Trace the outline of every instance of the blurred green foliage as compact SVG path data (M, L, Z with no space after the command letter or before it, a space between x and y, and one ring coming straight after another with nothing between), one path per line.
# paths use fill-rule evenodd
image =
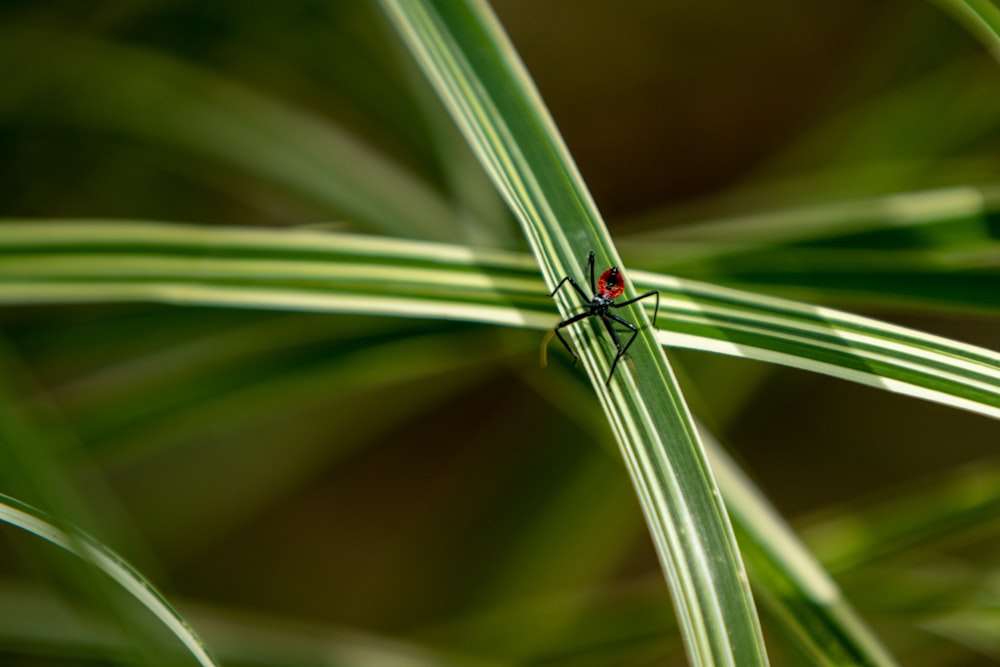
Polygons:
M6 307L0 314L5 421L2 490L74 521L129 558L175 600L226 664L673 664L683 661L662 581L632 490L580 378L561 356L544 372L536 368L536 334L443 322L136 305ZM615 234L645 267L807 297L995 349L1000 348L997 217L994 207L938 234L904 233L872 215L849 233L803 240L798 217L775 239L736 258L675 262L641 254L649 240L679 234L719 250L712 223L809 207L826 213L860 199L946 188L995 189L1000 158L1000 68L971 36L933 4L904 2L624 2L493 2ZM248 4L219 0L80 3L6 0L0 11L0 216L147 219L260 226L327 225L358 231L520 248L515 226L374 3L357 0ZM689 399L787 517L799 523L848 595L905 665L971 665L1000 661L996 627L997 423L968 414L809 374L688 352L673 353ZM108 632L85 606L60 606L90 594L40 545L5 530L0 556L0 650L5 664L104 664ZM798 664L783 642L764 618L776 664ZM11 446L13 423L25 424L31 446Z

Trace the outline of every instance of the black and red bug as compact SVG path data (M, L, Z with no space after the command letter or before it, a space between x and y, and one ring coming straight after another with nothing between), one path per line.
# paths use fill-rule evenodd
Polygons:
M612 340L617 351L606 382L608 386L618 364L638 335L638 326L612 312L612 310L624 307L651 296L657 297L652 323L655 328L659 305L659 291L653 290L619 303L614 300L624 293L624 281L619 267L613 266L602 273L595 283L594 269L595 253L591 251L588 258L588 273L593 296L588 296L575 280L567 274L548 296L552 297L568 282L587 304L587 309L560 322L553 331L573 358L574 365L578 362L578 357L560 331L565 327L582 320L592 317L599 317ZM623 326L632 334L623 346L613 323Z

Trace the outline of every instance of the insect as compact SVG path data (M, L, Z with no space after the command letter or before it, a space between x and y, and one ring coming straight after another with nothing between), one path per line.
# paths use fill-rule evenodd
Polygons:
M659 291L653 290L619 303L614 302L624 292L624 283L621 271L615 265L602 273L595 283L594 271L595 253L591 250L587 261L592 297L588 295L573 278L566 275L548 296L552 297L568 282L587 304L587 309L560 322L553 331L573 358L573 364L577 363L578 357L562 334L560 330L576 322L592 317L599 317L617 349L606 383L609 386L618 363L638 336L638 327L612 311L629 305L654 295L656 299L653 321L654 328L659 307ZM624 327L632 333L626 342L622 344L618 334L624 332L615 328L614 322ZM545 343L551 338L551 333Z

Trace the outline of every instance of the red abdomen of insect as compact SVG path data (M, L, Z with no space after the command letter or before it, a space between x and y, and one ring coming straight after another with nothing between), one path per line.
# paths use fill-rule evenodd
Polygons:
M620 273L617 267L612 267L599 276L597 288L599 294L615 299L623 293L624 289L623 281Z

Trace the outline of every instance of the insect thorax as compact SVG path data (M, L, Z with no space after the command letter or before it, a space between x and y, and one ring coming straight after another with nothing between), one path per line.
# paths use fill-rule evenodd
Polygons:
M594 314L604 314L609 310L615 300L608 295L601 293L595 295L590 304L590 312Z

